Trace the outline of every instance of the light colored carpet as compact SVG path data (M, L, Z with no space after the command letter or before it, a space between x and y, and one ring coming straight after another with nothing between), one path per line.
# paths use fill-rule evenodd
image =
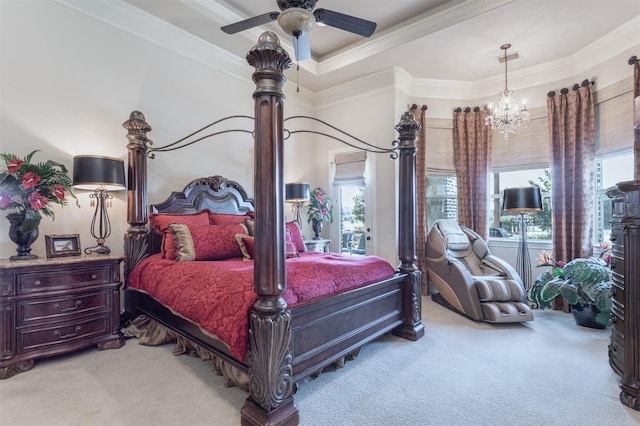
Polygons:
M640 424L640 413L623 406L619 401L618 379L608 364L607 352L610 330L595 330L576 326L570 314L554 311L535 311L536 320L529 324L496 326L470 321L424 298L423 313L426 336L417 342L406 341L389 335L365 346L357 359L340 370L323 374L318 379L300 384L296 397L302 425L636 425ZM224 388L223 379L213 373L206 362L185 356L173 357L171 346L145 347L130 339L122 349L103 351L92 348L67 356L38 361L32 370L0 382L0 424L9 426L106 425L238 425L246 393L237 388Z

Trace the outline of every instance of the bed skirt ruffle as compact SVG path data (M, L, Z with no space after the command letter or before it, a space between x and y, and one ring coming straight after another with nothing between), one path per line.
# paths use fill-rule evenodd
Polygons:
M216 374L225 378L225 387L239 387L248 392L249 388L249 378L248 374L234 365L219 358L215 354L172 330L146 315L140 314L123 329L124 337L137 337L138 344L152 346L176 343L172 353L176 356L185 354L189 356L197 357L211 364L213 370ZM346 362L355 359L358 355L361 348L358 348L323 369L311 375L307 380L313 380L322 373L342 368Z
M172 353L176 356L184 354L190 356L197 357L211 364L214 372L219 375L225 377L225 387L232 387L237 386L248 392L249 378L247 374L233 365L217 357L210 351L178 334L160 323L145 315L138 315L124 330L125 337L137 337L138 344L152 346L174 343L176 343Z

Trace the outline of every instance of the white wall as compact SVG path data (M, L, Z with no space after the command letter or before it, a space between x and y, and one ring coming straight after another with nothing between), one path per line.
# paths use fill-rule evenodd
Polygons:
M72 169L72 156L81 154L102 155L126 159L126 131L121 125L133 110L142 111L153 130L149 134L156 147L171 142L212 121L231 114L253 115L253 84L250 77L253 70L247 63L243 73L238 73L236 63L220 60L216 68L185 57L55 2L2 2L0 6L0 145L0 151L22 156L35 149L41 149L35 160L55 160ZM159 154L149 162L149 202L159 202L167 196L167 189L180 189L195 177L219 174L239 182L252 194L253 190L253 141L246 135L233 134L203 142L179 152ZM79 233L82 248L96 244L89 232L93 210L89 205L88 192L76 191L81 206L55 207L56 219L43 218L40 228L40 237L32 247L34 255L45 256L44 235L53 234ZM286 180L313 179L313 158L300 153L309 149L286 143ZM114 252L122 251L122 238L128 226L126 222L126 192L114 193L113 207L109 210L113 231L107 242ZM287 114L310 114L309 101L288 87ZM9 225L3 214L0 218L0 259L15 255L15 245L7 238ZM254 124L242 122L243 127L252 129Z

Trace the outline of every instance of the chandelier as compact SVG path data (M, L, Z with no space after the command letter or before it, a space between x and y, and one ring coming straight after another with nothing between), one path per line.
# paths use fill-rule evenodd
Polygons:
M507 43L500 47L504 52L505 76L505 83L504 90L499 93L499 98L496 107L493 109L490 103L489 108L489 113L485 119L485 125L491 125L492 129L498 129L504 136L505 140L508 140L511 133L515 133L516 128L520 126L522 122L529 122L529 113L524 102L521 110L516 102L513 90L508 89L507 80L507 51L512 45Z

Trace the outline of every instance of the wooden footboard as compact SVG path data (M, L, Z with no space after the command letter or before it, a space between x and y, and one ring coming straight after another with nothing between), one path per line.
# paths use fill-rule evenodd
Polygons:
M291 308L292 319L291 324L293 335L291 345L293 356L293 378L295 383L312 374L320 371L340 358L359 348L364 344L390 331L402 323L402 315L403 295L402 284L406 276L398 273L393 278L319 301Z

